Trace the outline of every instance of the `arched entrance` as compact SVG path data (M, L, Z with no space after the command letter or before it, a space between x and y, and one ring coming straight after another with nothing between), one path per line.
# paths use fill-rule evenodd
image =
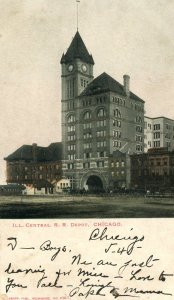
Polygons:
M89 176L86 182L87 188L88 186L88 191L93 192L99 192L103 191L103 183L101 179L96 175L93 175Z

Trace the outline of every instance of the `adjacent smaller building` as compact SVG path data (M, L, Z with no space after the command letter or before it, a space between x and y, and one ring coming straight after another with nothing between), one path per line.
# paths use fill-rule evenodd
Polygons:
M34 188L34 193L37 193L37 191L41 191L43 193L53 193L53 184L61 179L62 175L62 166L61 162L62 156L62 143L53 143L46 147L41 147L36 144L28 145L24 145L19 148L14 152L5 158L7 164L6 171L7 179L7 183L11 183L24 184L31 192Z
M122 189L128 189L130 186L130 156L126 153L124 153L118 150L115 150L112 155L109 156L109 163L110 183L110 190L115 191Z
M170 150L174 149L174 120L164 117L157 117L155 118L145 117L144 124L144 150L146 153L148 149L153 148L165 147L169 150Z
M141 189L155 191L170 189L174 186L174 151L168 151L168 148L162 147L164 148L153 148L148 150L147 153L139 154L135 154L130 156L131 166L131 187L135 189Z

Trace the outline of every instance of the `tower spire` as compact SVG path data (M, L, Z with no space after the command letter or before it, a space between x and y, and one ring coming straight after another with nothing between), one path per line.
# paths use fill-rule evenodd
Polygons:
M78 32L79 20L79 6L80 0L76 0L77 6L77 30Z

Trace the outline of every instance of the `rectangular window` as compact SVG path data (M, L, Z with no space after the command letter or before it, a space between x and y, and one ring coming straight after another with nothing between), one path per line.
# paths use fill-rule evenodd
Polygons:
M70 145L68 145L68 151L75 151L76 147L76 145L74 144Z
M159 139L160 137L160 132L156 131L158 132L154 132L154 139Z
M118 141L113 141L113 147L120 148L121 148L122 144L121 145L121 141L116 140Z
M154 130L160 130L160 124L154 124Z
M84 163L83 164L83 168L85 169L89 169L90 167L90 163L88 162Z
M76 131L75 130L75 125L70 125L72 126L68 126L68 132Z
M97 137L105 137L106 135L106 131L104 130L100 131L97 131L96 135L97 133Z
M68 160L75 160L75 154L68 154Z
M85 149L89 149L93 146L92 145L91 143L85 143L84 146L84 151Z
M106 141L100 141L98 142L97 143L97 147L106 147Z
M77 138L76 137L75 135L68 135L68 141L73 141Z
M115 127L119 127L120 129L121 125L121 121L117 120L113 120L113 126Z
M113 137L120 138L121 138L121 133L122 132L118 131L113 130Z
M136 141L138 142L142 142L142 136L140 135L136 135Z
M87 159L92 157L92 156L91 152L87 152L85 153L84 154L84 159Z
M74 168L74 164L70 163L69 165L68 163L68 169L73 169Z
M84 133L83 137L85 138L83 139L88 139L92 138L92 133L90 132L86 132L88 133Z
M142 152L143 148L142 150L142 145L137 144L136 147L136 151L138 152Z
M142 133L142 126L138 125L136 127L136 132L138 132Z
M156 148L160 147L160 141L154 141L154 148Z
M97 157L105 157L106 155L106 151L99 151L101 152L97 152Z
M97 167L104 167L104 161L98 161L97 163Z
M106 120L98 120L97 123L97 127L105 127L106 125Z
M91 129L92 127L92 123L84 123L83 125L83 129Z

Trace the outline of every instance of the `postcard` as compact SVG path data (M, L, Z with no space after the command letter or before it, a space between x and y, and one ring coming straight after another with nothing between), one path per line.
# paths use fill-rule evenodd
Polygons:
M174 260L173 256L174 212L174 122L173 87L174 75L173 71L174 57L173 32L174 24L173 17L174 3L169 0L106 0L51 0L5 0L0 0L1 7L0 56L1 73L0 77L1 101L0 198L0 300L19 300L114 299L131 298L160 300L174 298Z

